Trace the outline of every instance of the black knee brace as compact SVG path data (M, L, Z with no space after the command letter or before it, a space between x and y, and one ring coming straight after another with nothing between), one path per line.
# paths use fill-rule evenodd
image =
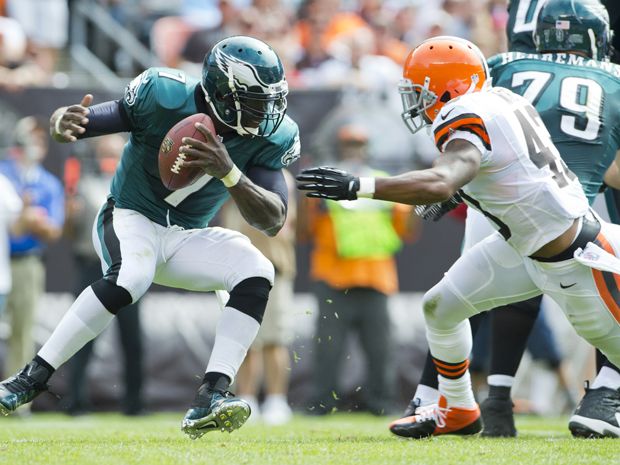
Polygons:
M244 280L235 286L230 293L230 299L226 305L250 316L256 320L260 324L263 318L271 286L270 282L266 279L261 277L252 277Z
M125 289L103 278L90 285L93 291L97 297L108 311L113 314L116 315L120 309L132 303L132 298L129 292Z

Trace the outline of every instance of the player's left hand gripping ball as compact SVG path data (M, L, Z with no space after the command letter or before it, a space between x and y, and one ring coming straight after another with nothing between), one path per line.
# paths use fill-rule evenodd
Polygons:
M360 187L360 182L359 178L337 168L323 166L303 170L296 176L298 189L307 191L306 197L323 198L334 200L353 200L357 199L357 193Z

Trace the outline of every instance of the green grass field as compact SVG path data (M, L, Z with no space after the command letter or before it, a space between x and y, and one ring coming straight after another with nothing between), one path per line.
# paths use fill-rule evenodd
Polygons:
M386 427L388 419L358 414L341 414L312 418L298 416L291 424L281 427L268 427L258 424L247 425L233 433L210 433L195 441L189 440L180 432L180 414L157 414L132 420L115 414L101 414L75 418L54 414L36 414L28 419L0 417L0 464L15 465L55 464L72 465L175 464L277 465L310 464L332 465L367 464L412 465L417 464L450 465L483 464L620 465L620 440L575 440L568 433L565 418L551 419L521 417L516 421L520 434L518 440L446 437L416 441L399 439L390 434Z

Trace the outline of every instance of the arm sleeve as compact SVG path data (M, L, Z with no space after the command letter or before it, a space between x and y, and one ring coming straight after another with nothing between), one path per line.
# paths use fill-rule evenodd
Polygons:
M86 127L85 133L79 136L80 139L121 132L129 132L132 128L129 120L119 100L101 103L93 106L89 108L90 112L88 116L89 122Z
M274 170L259 166L254 166L249 168L246 174L251 181L263 188L278 195L282 200L285 207L288 208L288 187L282 170Z

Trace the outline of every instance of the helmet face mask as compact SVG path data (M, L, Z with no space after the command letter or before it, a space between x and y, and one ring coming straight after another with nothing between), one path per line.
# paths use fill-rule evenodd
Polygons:
M284 118L287 106L288 85L285 79L282 65L276 53L264 42L249 37L235 36L223 40L216 44L205 59L201 84L208 103L220 122L233 129L240 135L268 137L276 131Z
M429 123L428 117L426 115L426 111L436 104L437 98L436 94L428 89L428 80L427 78L424 86L412 83L410 79L404 78L399 81L399 90L403 107L403 111L401 114L403 121L409 130L414 134Z
M540 10L534 33L534 41L538 52L569 52L580 53L593 59L604 61L608 59L611 53L611 43L613 35L610 29L608 12L598 0L549 0Z

